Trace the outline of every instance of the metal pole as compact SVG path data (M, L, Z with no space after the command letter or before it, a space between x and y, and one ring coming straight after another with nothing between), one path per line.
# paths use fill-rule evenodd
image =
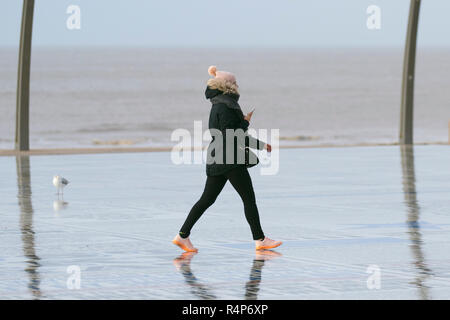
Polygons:
M16 112L16 125L15 146L16 150L29 150L29 91L31 55L32 33L34 5L34 0L24 0L23 5L21 29L19 53L17 89Z
M413 109L414 87L415 68L416 44L419 16L419 12L421 0L411 0L410 5L407 33L405 45L402 86L401 101L400 139L400 144L413 144Z

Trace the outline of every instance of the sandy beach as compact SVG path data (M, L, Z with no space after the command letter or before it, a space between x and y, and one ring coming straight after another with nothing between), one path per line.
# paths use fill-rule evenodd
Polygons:
M413 151L396 146L341 148L284 148L280 151L281 165L278 175L264 176L258 173L259 168L252 169L252 177L257 192L259 209L266 232L283 241L283 245L268 258L256 253L238 196L229 184L193 231L192 239L200 251L198 255L186 257L170 242L196 198L200 195L204 182L204 165L177 165L172 163L167 152L130 153L130 151L158 151L154 149L96 149L34 150L30 152L120 152L124 153L27 157L0 157L0 175L3 181L0 199L2 213L0 246L2 265L0 298L9 299L317 299L447 299L450 291L448 202L450 149L446 146L416 146ZM51 176L58 172L70 181L63 198L56 195ZM381 289L372 288L367 284L374 269L381 273ZM67 284L75 269L80 272L80 288L75 290Z

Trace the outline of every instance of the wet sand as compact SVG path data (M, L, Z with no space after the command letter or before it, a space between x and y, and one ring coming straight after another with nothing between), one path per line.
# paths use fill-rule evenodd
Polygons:
M450 148L446 146L418 146L414 148L402 148L398 146L379 147L287 149L280 150L280 169L277 175L261 175L258 167L250 169L255 189L263 227L268 236L284 242L267 257L256 252L239 197L229 183L193 229L192 240L200 252L191 256L185 255L170 242L204 188L204 165L176 165L171 162L169 153L160 152L109 154L0 157L0 174L2 178L0 236L0 299L342 299L448 299L450 295L450 248L449 233ZM57 172L71 181L61 197L55 194L52 178Z

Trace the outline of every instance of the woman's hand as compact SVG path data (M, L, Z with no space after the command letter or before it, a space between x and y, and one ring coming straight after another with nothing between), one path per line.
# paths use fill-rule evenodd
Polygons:
M269 152L271 152L272 148L270 144L266 143L264 147L264 149L265 149Z
M249 122L250 122L252 116L254 111L252 111L248 113L244 118L246 120Z

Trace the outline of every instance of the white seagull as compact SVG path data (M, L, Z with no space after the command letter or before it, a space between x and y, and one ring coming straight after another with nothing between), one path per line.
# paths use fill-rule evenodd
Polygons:
M55 175L53 178L53 184L57 189L57 194L63 193L62 192L63 188L67 185L68 185L69 181L66 179L58 175Z

